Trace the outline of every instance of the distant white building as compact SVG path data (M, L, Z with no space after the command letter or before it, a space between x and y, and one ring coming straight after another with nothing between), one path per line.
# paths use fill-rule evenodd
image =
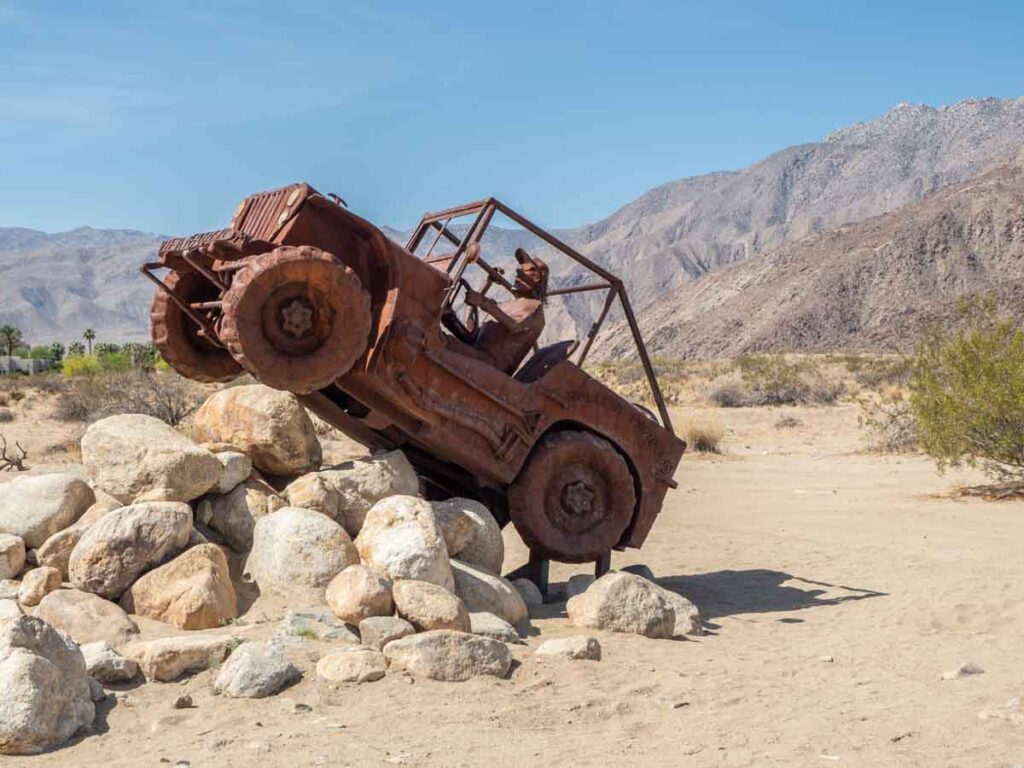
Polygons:
M52 361L44 359L35 359L15 357L0 356L0 375L4 375L20 373L28 374L35 373L39 373L47 370L52 366Z

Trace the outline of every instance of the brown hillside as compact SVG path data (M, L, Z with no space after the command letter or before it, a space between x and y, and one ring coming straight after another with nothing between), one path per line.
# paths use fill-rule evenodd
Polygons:
M902 209L785 245L773 252L713 273L699 281L676 288L642 311L640 323L652 353L666 356L707 358L770 350L827 351L846 349L904 350L912 347L923 326L931 321L954 316L960 298L994 290L1017 317L1024 315L1024 155L1023 151L1015 160L992 168L963 183L948 186ZM628 354L629 347L622 327L615 327L596 350L602 358Z

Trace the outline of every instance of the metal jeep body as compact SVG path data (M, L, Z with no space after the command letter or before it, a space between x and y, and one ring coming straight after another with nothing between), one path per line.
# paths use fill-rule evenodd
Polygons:
M511 520L535 556L574 562L605 559L610 548L641 547L659 512L686 444L676 437L621 281L493 198L425 216L404 248L347 209L337 197L323 195L304 183L247 197L239 206L228 228L163 243L159 260L142 268L158 287L152 310L153 339L170 365L185 376L204 381L227 381L246 370L264 384L295 393L311 411L369 448L402 448L433 496L469 496L485 503L502 526ZM625 310L659 415L628 402L580 368L600 327L616 299ZM520 250L515 282L481 257L481 240L496 212L540 238L550 250L576 261L595 277L590 283L549 290L545 263ZM541 347L536 343L549 297L591 290L608 292L602 311L581 346L571 339ZM482 272L485 284L473 289L466 276ZM456 317L459 300L469 306L465 323ZM491 293L513 297L499 304ZM434 255L439 243L449 252Z

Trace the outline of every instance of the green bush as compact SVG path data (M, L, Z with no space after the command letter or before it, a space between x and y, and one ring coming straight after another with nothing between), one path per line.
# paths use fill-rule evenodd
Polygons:
M743 382L749 393L749 405L777 405L807 402L811 400L812 387L804 375L803 365L787 361L782 355L747 355L737 359L737 366L741 373Z
M998 316L993 299L977 300L963 307L964 324L958 330L950 331L937 326L925 332L917 350L911 382L911 404L918 427L918 435L922 449L934 459L939 467L980 466L992 477L1001 481L1024 481L1024 333L1013 320Z
M103 372L121 372L131 370L133 367L132 361L127 354L120 352L108 352L97 355L98 364Z
M88 376L97 374L102 370L99 361L95 356L79 355L73 355L65 358L62 367L63 374L68 377L75 377Z

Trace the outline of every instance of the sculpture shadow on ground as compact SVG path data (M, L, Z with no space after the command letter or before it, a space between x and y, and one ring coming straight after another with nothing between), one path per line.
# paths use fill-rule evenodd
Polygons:
M726 570L707 573L657 578L657 584L686 597L698 606L705 620L749 613L787 612L887 596L885 592L806 579L781 571L765 569Z

